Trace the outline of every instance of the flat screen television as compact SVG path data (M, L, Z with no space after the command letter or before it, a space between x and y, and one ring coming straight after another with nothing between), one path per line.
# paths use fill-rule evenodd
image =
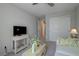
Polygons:
M13 36L21 36L19 35L27 34L27 27L25 26L13 26Z

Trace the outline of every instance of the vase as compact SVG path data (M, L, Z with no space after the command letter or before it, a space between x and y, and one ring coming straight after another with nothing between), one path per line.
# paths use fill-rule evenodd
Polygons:
M36 51L37 45L36 40L34 43L33 41L32 48L32 53L34 56Z

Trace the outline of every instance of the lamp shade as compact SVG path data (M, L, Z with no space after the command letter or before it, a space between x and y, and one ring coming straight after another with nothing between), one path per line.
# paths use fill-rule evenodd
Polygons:
M74 29L71 29L70 33L73 34L78 34L78 32L76 28L72 28Z

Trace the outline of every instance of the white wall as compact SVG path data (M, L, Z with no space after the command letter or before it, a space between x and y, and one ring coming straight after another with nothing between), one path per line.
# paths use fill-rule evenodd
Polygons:
M76 19L76 10L72 10L72 11L62 11L62 12L59 12L49 15L46 16L46 27L47 29L46 29L46 40L49 41L50 37L49 33L50 33L50 24L49 23L50 23L50 20L52 20L53 23L55 20L53 20L55 18L57 17L58 18L59 17L60 20L62 16L68 16L70 19L69 21L70 21L70 25L68 25L68 29L69 27L72 28L75 27L76 23L75 19ZM57 34L60 34L60 33L57 33L57 34L54 32L53 34L56 34L55 37L57 36ZM59 27L60 27L61 23L63 25L62 22L59 24ZM53 26L54 24L52 24L52 29L53 29ZM55 39L52 39L52 41L54 40L55 41ZM65 21L66 19L63 19ZM66 24L64 25L64 28ZM65 35L67 37L67 35ZM63 28L60 28L63 29ZM68 21L67 22L68 22ZM68 24L68 23L67 23ZM58 26L58 25L57 25ZM53 31L53 30L52 30ZM66 33L66 32L65 32Z
M13 43L12 45L13 41L12 42L13 35L13 26L16 25L23 26L27 26L27 30L29 34L33 34L32 33L36 34L36 20L39 19L35 17L31 15L30 15L23 11L15 7L8 4L0 4L0 40L2 40L2 47L3 49L1 50L0 51L2 51L4 55L4 47L5 46L7 46L8 52L12 51Z
M79 32L79 7L77 7L77 13L76 11L77 17L77 23L76 21L78 30Z

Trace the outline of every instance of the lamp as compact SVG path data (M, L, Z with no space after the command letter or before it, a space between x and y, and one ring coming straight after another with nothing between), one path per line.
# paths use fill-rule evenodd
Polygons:
M71 32L71 37L73 38L77 38L78 32L76 28L72 28L74 29L71 29L70 34Z

